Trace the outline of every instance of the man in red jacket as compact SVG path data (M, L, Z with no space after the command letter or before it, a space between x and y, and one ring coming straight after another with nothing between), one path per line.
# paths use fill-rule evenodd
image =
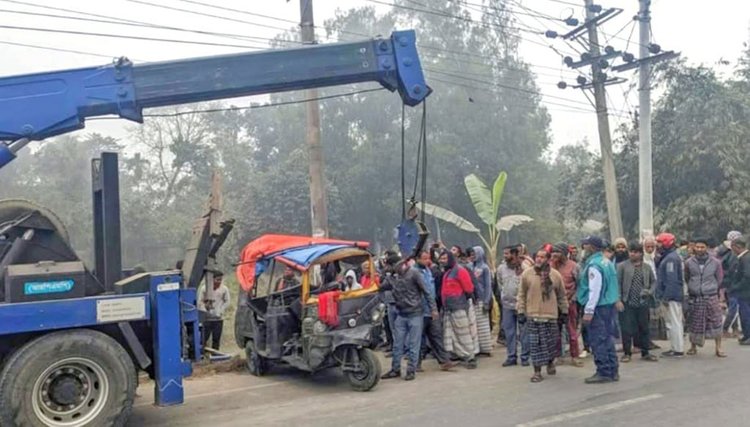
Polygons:
M479 345L475 320L472 325L472 317L470 311L469 298L473 295L474 289L472 279L468 271L457 263L453 255L445 250L440 257L440 262L444 269L441 291L441 298L443 302L444 314L443 320L444 344L446 351L451 352L467 363L467 368L472 369L477 368L476 356L479 352Z

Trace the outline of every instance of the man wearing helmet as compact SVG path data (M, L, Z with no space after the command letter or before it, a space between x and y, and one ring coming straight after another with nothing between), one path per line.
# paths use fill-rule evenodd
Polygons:
M683 310L684 288L683 265L682 259L676 250L676 241L675 236L669 233L660 233L656 238L660 258L657 265L657 282L656 297L666 306L667 312L666 321L671 349L662 353L662 357L682 357L684 353L684 339Z

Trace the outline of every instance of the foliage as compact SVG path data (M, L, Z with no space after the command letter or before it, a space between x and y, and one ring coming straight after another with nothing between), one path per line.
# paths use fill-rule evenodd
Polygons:
M682 237L699 236L713 237L719 241L729 229L746 229L750 210L750 169L750 152L746 145L750 137L750 65L747 52L734 79L721 80L712 69L701 66L691 67L682 62L663 67L659 74L659 87L664 94L654 105L652 122L655 229L668 230ZM557 213L580 222L600 215L604 204L603 185L600 174L591 172L599 157L589 152L581 145L562 149L555 164L560 176L558 188L562 200ZM638 122L620 128L616 161L625 228L634 236L638 232Z
M472 174L465 177L464 181L465 187L478 217L482 220L488 233L484 236L480 229L469 221L448 209L425 203L418 205L426 213L451 224L465 231L475 233L483 243L487 251L487 261L490 267L494 271L497 260L497 249L501 232L508 232L516 226L533 221L531 217L523 215L510 215L498 218L499 209L507 178L506 172L500 172L494 183L492 193L487 187L477 176Z

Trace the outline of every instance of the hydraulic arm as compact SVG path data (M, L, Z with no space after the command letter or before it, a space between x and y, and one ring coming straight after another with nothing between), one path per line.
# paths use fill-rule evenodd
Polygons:
M0 168L15 158L17 152L30 141L42 139L84 128L87 117L112 115L138 122L143 122L143 109L148 108L220 99L370 81L378 82L391 91L397 90L405 104L413 106L422 102L429 93L418 57L414 30L394 32L389 39L379 38L358 42L317 45L293 49L273 50L134 65L124 57L111 65L0 78Z

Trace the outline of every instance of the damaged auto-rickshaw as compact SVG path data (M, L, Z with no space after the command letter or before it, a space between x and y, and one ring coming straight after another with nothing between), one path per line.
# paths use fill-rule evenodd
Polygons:
M372 255L367 251L368 243L314 238L306 236L265 235L248 244L243 250L236 274L241 286L235 325L235 334L238 345L245 350L250 373L259 376L267 372L272 364L284 363L305 371L314 372L339 365L354 390L369 391L378 383L381 371L380 363L372 350L378 343L382 327L385 305L378 299L376 274Z

